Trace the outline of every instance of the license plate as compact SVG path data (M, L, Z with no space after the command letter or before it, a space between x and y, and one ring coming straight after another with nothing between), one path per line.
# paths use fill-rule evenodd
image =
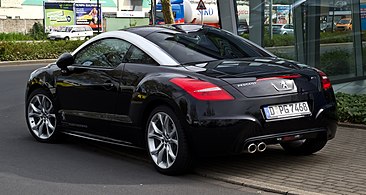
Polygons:
M295 103L291 103L285 104L273 105L267 106L263 108L266 118L266 119L270 120L271 119L275 119L288 118L301 116L310 115L311 113L307 102L299 102Z

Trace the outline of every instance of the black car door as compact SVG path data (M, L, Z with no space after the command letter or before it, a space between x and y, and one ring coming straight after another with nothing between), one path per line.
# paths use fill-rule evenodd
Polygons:
M125 60L124 69L120 87L121 91L119 95L119 100L116 107L119 108L117 112L118 115L126 116L127 121L124 125L131 125L131 127L136 127L136 125L139 127L144 126L143 124L135 124L140 121L134 121L134 119L141 118L142 113L134 112L132 107L137 107L141 106L141 102L133 100L134 95L138 94L136 90L142 79L145 78L146 74L158 71L158 63L151 57L140 49L135 46L131 46L131 47L126 55ZM128 129L130 130L124 129L125 136L128 136L129 141L137 145L142 144L140 138L144 136L144 131L140 131L132 128ZM145 92L139 91L138 99L143 99L142 94Z
M120 116L116 114L116 104L119 91L121 77L124 64L122 62L131 44L120 39L108 38L106 39L98 40L85 47L74 55L75 62L74 65L69 67L69 71L62 73L57 77L56 84L56 91L63 123L72 129L92 134L101 135L111 137L111 121L117 121L122 120Z

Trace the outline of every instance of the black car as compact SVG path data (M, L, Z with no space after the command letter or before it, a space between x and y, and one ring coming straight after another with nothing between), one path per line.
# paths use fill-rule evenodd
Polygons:
M87 41L73 52L64 54L54 63L33 72L27 84L26 97L26 120L32 135L40 142L53 142L63 134L109 143L142 148L146 148L157 171L166 174L180 174L190 169L194 157L205 155L227 155L232 154L262 152L266 150L267 145L280 144L287 152L298 155L306 155L314 153L322 149L330 139L334 138L337 126L336 103L331 83L325 74L317 69L278 58L246 39L216 28L198 25L167 25L130 28L126 30L103 33Z

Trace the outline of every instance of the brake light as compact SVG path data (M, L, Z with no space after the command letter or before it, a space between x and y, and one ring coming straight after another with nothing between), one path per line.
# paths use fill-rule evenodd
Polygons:
M302 76L299 74L294 74L290 75L286 75L278 76L263 78L260 78L256 80L257 82L260 81L270 80L281 79L292 79L299 78Z
M209 82L188 78L174 78L170 80L170 81L178 86L184 90L195 98L199 100L219 101L220 100L233 100L234 98L227 92L223 89Z
M322 86L324 90L329 90L327 89L331 88L331 83L329 79L325 73L319 70L316 71L319 73L319 74L321 78Z

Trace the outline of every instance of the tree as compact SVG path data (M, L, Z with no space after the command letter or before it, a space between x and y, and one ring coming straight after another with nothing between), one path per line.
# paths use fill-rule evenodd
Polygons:
M172 10L171 1L169 0L161 0L162 7L162 11L164 18L165 25L166 24L173 24L174 22L174 18Z

